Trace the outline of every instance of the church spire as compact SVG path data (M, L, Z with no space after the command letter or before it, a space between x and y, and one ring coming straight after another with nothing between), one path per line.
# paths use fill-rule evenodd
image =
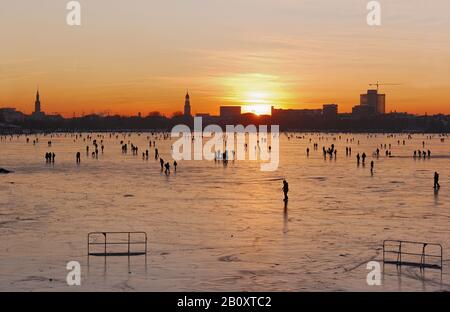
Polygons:
M191 117L191 113L190 98L188 90L187 89L186 97L185 97L184 114L185 117Z
M39 92L39 85L37 88L35 104L35 113L40 113L41 111L40 95Z

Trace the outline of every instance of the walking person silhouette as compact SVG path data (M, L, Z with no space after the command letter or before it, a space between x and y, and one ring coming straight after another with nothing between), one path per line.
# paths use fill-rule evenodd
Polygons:
M436 171L434 174L434 188L435 190L439 190L440 188L439 179L439 175Z
M289 187L288 182L285 180L283 180L283 185L282 190L284 194L284 201L286 202L288 201L288 197Z

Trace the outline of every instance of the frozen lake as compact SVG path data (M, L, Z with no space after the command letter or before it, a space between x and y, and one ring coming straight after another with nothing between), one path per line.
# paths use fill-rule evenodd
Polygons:
M33 146L34 137L4 137L0 144L0 166L15 172L0 176L0 290L49 291L101 291L351 291L423 291L450 290L450 137L443 142L439 136L423 134L389 136L385 134L370 135L293 133L280 135L280 166L276 172L262 172L257 161L237 161L225 167L213 161L180 161L177 173L167 176L160 172L159 161L155 161L153 147L148 147L148 136L155 142L164 160L170 160L171 141L146 133L129 135L89 134L100 143L103 138L104 152L96 159L86 155L86 146L93 142L67 134L39 136L39 143ZM382 261L382 242L386 239L413 240L440 243L444 248L444 270L425 270L424 274L417 268L403 266L400 272L392 265L385 265L382 286L367 286L367 261ZM149 239L147 257L109 257L91 257L88 267L86 239L89 231L146 231ZM82 287L69 287L66 283L66 264L74 259L82 265ZM121 153L120 140L129 141L140 148L138 156ZM285 212L281 189L283 177L287 179L290 187L288 208ZM335 145L338 151L336 159L324 159L321 147ZM413 159L413 150L432 151L431 159ZM437 194L433 189L433 174L439 171L441 188ZM356 166L357 152L368 154L365 166ZM44 154L50 151L56 154L55 164L45 164ZM379 144L386 144L394 157L388 158ZM76 151L81 151L81 165L75 164ZM142 159L142 152L148 148L150 152L149 160ZM373 177L369 169L372 159L376 163ZM345 147L352 147L352 156L345 156ZM381 149L379 159L372 155L377 147ZM313 149L314 142L318 144L318 150ZM309 146L310 156L305 155Z

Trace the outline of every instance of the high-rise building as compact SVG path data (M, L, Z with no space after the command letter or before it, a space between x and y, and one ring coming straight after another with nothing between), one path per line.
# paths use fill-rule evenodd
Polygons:
M377 114L385 114L385 94L380 94L379 95L378 90L368 90L366 94L361 94L360 97L360 105L367 105Z
M185 98L184 112L184 116L186 117L190 117L188 118L192 117L191 113L190 98L188 91Z
M377 90L367 90L367 94L360 94L360 105L354 106L352 112L353 116L364 117L375 115L385 114L385 110L386 98L385 94L379 94Z

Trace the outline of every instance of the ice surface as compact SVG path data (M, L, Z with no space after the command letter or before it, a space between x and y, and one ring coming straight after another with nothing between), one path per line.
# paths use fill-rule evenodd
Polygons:
M256 161L237 161L226 166L206 161L180 161L177 173L166 176L160 172L159 162L154 160L153 147L148 148L147 132L125 137L104 135L105 152L96 159L86 155L87 142L69 135L39 136L39 144L26 143L25 136L2 139L0 143L0 166L15 173L0 176L0 290L49 291L97 291L104 290L123 291L342 291L353 290L370 291L421 291L450 290L449 260L450 256L450 139L441 142L438 136L428 139L426 134L421 135L389 137L385 134L372 135L295 133L289 141L284 133L280 137L280 168L274 172L262 172ZM399 273L395 266L386 266L382 287L371 287L366 284L367 262L382 259L382 243L384 239L418 240L440 243L444 245L444 271L427 270L422 275L419 269L404 267ZM143 256L130 257L91 257L87 266L87 233L93 231L146 231L149 236L147 264ZM69 287L66 283L66 263L73 260L82 264L82 287ZM121 154L120 139L139 146L139 156ZM170 140L157 140L157 146L164 160L170 160ZM371 155L381 143L392 144L392 158L385 157L383 148L379 159ZM284 210L281 178L287 178L290 187L288 209ZM336 144L337 158L324 160L321 147ZM412 159L413 150L431 149L432 159ZM436 195L433 189L433 171L439 171L441 188ZM44 154L50 150L56 154L55 164L45 164ZM356 165L357 152L368 154L365 167ZM148 161L142 159L142 153L147 147L151 155ZM345 146L352 146L352 157L345 157ZM81 164L77 166L74 155L81 151ZM374 176L369 172L372 159L376 162ZM319 144L319 150L312 149L315 142ZM306 156L306 147L310 147L310 157Z

